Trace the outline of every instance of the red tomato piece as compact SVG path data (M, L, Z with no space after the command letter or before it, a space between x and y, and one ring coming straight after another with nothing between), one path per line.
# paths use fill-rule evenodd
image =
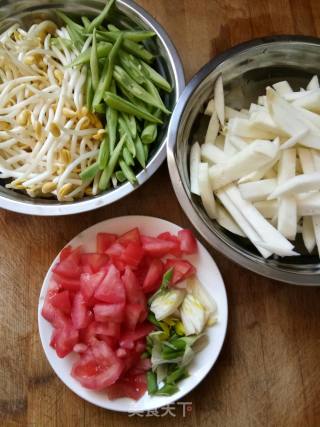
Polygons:
M75 296L73 302L71 313L71 317L72 321L73 324L76 329L82 329L87 327L90 321L90 317L88 308L87 308L85 300L81 292L78 292Z
M118 242L124 246L126 246L130 243L140 245L141 243L140 237L140 233L138 228L133 228L135 229L130 230L122 235L118 238Z
M170 270L168 269L173 268L173 275L171 280L171 284L173 285L185 279L194 275L196 271L195 267L192 264L185 260L178 259L168 258L165 265L165 271Z
M96 239L96 249L98 253L102 254L116 241L117 237L117 235L116 234L106 233L98 233Z
M81 341L88 345L90 345L94 343L100 339L104 340L105 337L109 337L111 338L118 339L120 335L120 324L113 322L103 323L92 321L89 325L85 330L81 330Z
M116 304L96 304L93 308L95 319L96 321L100 322L104 322L111 321L121 323L123 319L124 315L124 311L125 305L124 303L120 303Z
M105 342L112 350L116 351L118 347L118 339L116 338L105 335L99 335L97 336L99 340Z
M115 266L111 264L106 275L94 293L94 297L100 301L112 304L121 303L125 303L125 289L118 270Z
M147 371L152 368L151 360L147 358L148 359L141 359L141 357L137 364L128 372L128 375L139 375L143 374Z
M128 304L126 305L125 314L125 324L127 329L133 331L136 327L140 320L141 314L144 309L144 306L140 304Z
M59 258L59 260L62 261L69 257L73 251L73 250L72 246L69 245L65 247L61 250Z
M139 304L145 306L146 304L146 298L140 285L135 274L133 272L129 267L126 267L124 275L123 273L122 280L125 288L126 296L126 300L131 304Z
M145 337L154 330L154 325L148 322L144 322L144 323L139 325L134 331L125 331L120 340L120 346L127 349L127 345L129 342L133 342Z
M54 307L59 309L63 312L69 314L71 310L71 306L70 295L69 291L63 291L54 295L50 298L50 301L53 306Z
M157 290L161 284L162 279L163 275L163 265L160 259L155 259L153 260L152 260L143 283L143 290L145 293L149 293L153 292Z
M77 353L84 353L88 348L89 347L85 344L81 343L77 343L73 348L73 351Z
M197 253L197 242L192 231L187 229L183 229L185 230L180 230L178 233L178 238L180 242L180 247L182 251L183 252L187 254L193 254Z
M176 242L164 240L148 236L141 236L142 244L145 253L153 257L158 257L160 258L164 256L168 255L172 253L172 251L176 251L179 246L178 246Z
M128 354L126 350L122 348L118 348L116 351L116 353L117 357L121 358L125 358L127 355Z
M87 303L88 303L93 296L95 291L105 276L105 272L104 271L100 271L100 272L94 274L84 273L80 276L80 288L84 298Z
M81 273L81 267L72 259L67 258L62 261L58 262L53 268L53 272L60 276L63 280L63 278L72 279L78 279Z
M45 297L44 302L41 313L44 318L49 322L52 323L54 320L56 309L52 304L50 300L54 296L59 292L60 288L59 284L56 281L52 280L49 286L47 293Z
M127 265L134 267L138 267L138 266L142 260L144 255L144 251L141 245L142 244L130 243L126 246L126 247L122 254L121 253L120 260L122 261Z
M105 253L113 259L114 258L120 258L120 257L125 249L123 245L116 241L116 242L111 245L105 252Z
M180 242L177 236L173 235L172 234L168 232L164 232L157 236L158 239L174 242L176 244L176 248L175 249L171 251L171 254L178 257L181 256Z
M135 347L135 351L138 353L141 353L145 351L146 347L146 343L144 339L136 341Z
M88 265L91 269L93 273L94 273L98 272L101 268L107 265L109 258L106 254L96 253L84 253L86 254L81 254L81 262L82 266L86 266Z
M147 384L140 381L142 380L136 381L134 377L130 377L132 378L121 379L114 384L107 388L106 391L107 395L110 400L114 400L120 398L126 397L131 399L136 400L140 399L145 393L147 389Z
M53 278L59 285L62 289L71 291L72 292L77 292L80 288L80 281L78 277L76 278L70 278L61 276L55 272L54 272L52 276Z
M58 357L62 358L66 356L73 351L73 347L77 344L79 336L78 332L69 321L64 327L56 329L54 332L54 335L51 340L51 344L55 349Z
M123 369L123 363L121 359L117 358L113 350L103 341L98 341L82 355L81 355L79 360L74 364L71 373L71 375L81 383L85 387L94 390L102 390L116 382L119 378Z

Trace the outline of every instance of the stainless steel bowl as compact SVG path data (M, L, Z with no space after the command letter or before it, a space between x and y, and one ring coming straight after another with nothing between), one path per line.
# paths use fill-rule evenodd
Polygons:
M129 183L125 183L116 189L104 192L94 197L87 197L81 200L70 203L61 203L55 200L33 199L26 195L15 191L6 189L0 179L0 207L22 213L35 215L54 216L72 214L92 210L114 202L125 196L144 183L157 170L164 160L166 155L167 123L159 132L158 139L154 144L145 170L141 171L137 176L139 184L134 187ZM156 39L147 43L151 50L157 54L156 62L158 70L169 80L173 87L173 92L164 99L168 109L173 109L185 85L184 74L180 58L173 44L165 31L146 11L131 0L117 0L117 10L113 15L113 19L128 28L152 29L157 35ZM85 15L89 17L97 15L105 5L105 0L66 0L62 1L50 0L41 1L35 0L10 1L0 1L0 33L16 22L27 28L33 23L46 19L56 20L54 9L61 9L75 16Z
M225 230L215 221L210 220L201 206L200 199L190 193L189 173L189 149L192 142L202 138L200 113L205 103L212 94L213 84L220 73L223 77L226 96L226 104L235 108L246 108L261 95L265 94L265 87L281 80L288 80L294 88L304 87L313 74L319 74L320 40L315 38L295 36L278 36L254 40L237 46L216 57L210 62L193 78L184 91L175 109L170 123L167 150L168 165L172 183L179 201L187 216L202 236L215 248L232 260L246 268L264 276L293 284L308 285L320 285L320 261L315 251L313 255L304 254L300 257L263 259L247 239L237 236Z

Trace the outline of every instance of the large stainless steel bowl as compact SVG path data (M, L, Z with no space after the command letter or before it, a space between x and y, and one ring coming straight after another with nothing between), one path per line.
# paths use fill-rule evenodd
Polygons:
M0 179L0 207L25 214L58 216L88 211L107 205L125 196L144 183L159 167L165 159L166 153L167 124L160 130L157 141L154 143L146 169L141 171L137 176L139 185L133 187L130 183L126 183L113 190L102 193L94 197L87 197L81 200L70 203L62 203L53 200L37 199L32 199L28 196L12 190L6 189ZM173 109L185 85L184 74L180 58L173 44L164 29L146 11L131 0L117 0L117 10L113 15L113 19L128 28L152 29L157 35L155 40L149 41L148 45L157 55L156 62L158 70L169 80L173 87L172 93L166 96L165 103L169 109ZM16 22L27 28L33 23L46 19L56 20L55 9L61 9L75 16L85 15L89 17L97 15L105 5L105 0L66 0L62 1L50 0L41 1L37 0L0 1L0 33Z
M308 37L290 36L279 36L260 39L241 44L218 56L210 62L193 78L184 91L175 109L170 124L167 151L168 165L172 183L181 206L197 230L211 245L229 258L246 268L262 275L285 282L304 285L320 285L320 265L319 258L315 251L313 255L304 254L300 257L274 258L266 260L262 258L248 240L235 235L220 227L218 223L209 219L202 207L199 198L191 194L188 171L189 167L189 149L192 142L201 137L200 113L205 103L212 95L213 83L221 72L223 77L226 96L226 104L235 108L245 108L257 99L258 95L265 94L265 87L281 80L287 80L296 88L304 87L312 75L320 73L320 40ZM301 242L297 241L297 245L302 247Z

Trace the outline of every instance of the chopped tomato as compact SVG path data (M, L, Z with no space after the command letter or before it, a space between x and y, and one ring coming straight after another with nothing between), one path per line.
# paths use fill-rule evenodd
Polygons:
M112 304L119 303L125 303L125 291L123 283L120 277L120 274L118 270L115 266L111 264L106 275L96 290L94 294L95 298L100 301L105 302Z
M63 291L59 293L57 293L50 298L50 301L53 307L60 309L63 312L68 314L71 310L70 294L69 291Z
M153 325L148 322L144 322L143 324L138 325L136 329L133 331L126 331L121 337L120 342L120 346L124 348L127 348L126 344L129 342L133 342L140 339L145 337L146 336L154 330L154 325Z
M69 253L70 249L66 249L64 253L60 257L60 261L53 267L53 272L62 277L67 278L78 278L81 273L80 261L80 257L82 249L81 247L77 247Z
M140 321L141 315L144 310L144 306L141 304L128 304L126 305L125 316L125 324L128 330L135 330L135 329L137 325Z
M116 241L117 237L117 235L116 234L106 233L98 233L96 239L96 249L98 253L102 254Z
M45 297L44 302L41 313L42 315L47 321L52 323L54 319L56 310L54 306L53 306L51 302L51 298L57 294L59 292L60 288L59 284L54 280L51 280L47 293Z
M113 259L114 258L120 258L120 257L125 249L123 245L116 241L116 242L111 245L105 252L108 255Z
M98 272L101 268L107 265L109 258L106 254L94 253L84 253L86 254L81 254L81 264L84 266L89 266L93 273L94 273Z
M123 362L119 359L111 348L104 342L100 341L91 346L86 352L81 355L79 360L73 365L71 375L81 383L85 387L94 390L102 390L116 382L119 378L123 369Z
M61 250L59 258L59 260L62 261L69 257L73 251L73 250L72 246L69 245L65 247Z
M155 292L159 287L161 283L163 275L163 265L160 259L154 259L151 263L148 270L145 278L143 284L143 291L146 293Z
M72 278L64 277L59 275L54 272L52 277L59 285L62 289L68 290L72 292L75 292L79 290L80 286L80 282L79 278Z
M126 299L129 303L134 304L140 304L145 305L146 303L146 299L142 289L138 281L136 276L133 272L129 267L127 267L124 274L123 273L122 279L125 289L126 295Z
M170 270L168 269L173 268L173 275L171 280L171 284L173 285L185 279L194 275L196 271L194 266L192 264L185 260L170 258L168 258L165 265L165 271Z
M135 377L130 377L123 379L121 379L106 389L107 395L110 400L114 400L118 398L127 397L136 400L140 399L145 393L147 389L147 384L139 379L137 381Z
M105 272L104 271L100 271L100 272L93 274L87 273L83 273L80 277L80 289L82 294L84 298L87 303L90 301L93 296L95 291L105 276Z
M181 254L180 242L178 238L172 234L168 232L164 232L157 236L158 239L174 242L176 244L176 248L170 251L172 252L169 252L173 255L178 257L182 255Z
M89 323L92 316L87 307L86 304L85 300L81 292L78 292L75 296L73 302L71 314L72 323L76 329L82 329L87 327Z
M148 236L141 236L142 244L144 251L148 254L154 257L162 257L168 255L172 253L172 251L176 251L178 246L176 242L164 240Z
M120 327L119 323L111 322L103 323L95 321L92 321L85 330L81 331L81 341L89 345L97 341L99 337L105 337L105 336L118 339L120 335Z
M183 229L185 230L180 230L178 233L178 238L180 242L180 247L182 251L183 252L187 254L193 254L197 253L197 242L192 231L187 229Z
M123 319L124 315L125 304L123 303L119 303L117 304L96 304L93 308L95 319L96 321L100 322L104 322L111 321L121 323Z
M124 246L126 246L130 243L139 245L141 244L140 237L140 233L138 228L133 228L135 229L130 230L122 235L118 238L118 242Z
M139 375L143 374L150 369L151 369L152 365L151 364L151 360L147 358L145 359L141 359L141 357L139 361L135 366L134 365L130 371L130 375Z
M55 329L54 334L51 340L51 344L55 349L58 356L62 358L66 356L73 351L73 347L77 344L79 336L78 332L73 326L70 322L65 324L62 328Z
M120 260L126 265L127 265L134 267L138 267L144 255L144 251L141 245L142 244L130 243L129 243L124 250L120 257Z

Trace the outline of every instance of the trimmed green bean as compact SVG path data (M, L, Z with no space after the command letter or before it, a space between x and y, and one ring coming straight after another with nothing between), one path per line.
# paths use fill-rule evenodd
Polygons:
M90 20L85 16L82 16L81 19L82 22L86 31L88 31L88 28L90 24Z
M126 164L124 160L120 160L119 164L121 169L123 173L131 184L134 185L136 182L137 184L137 179L131 168Z
M84 33L83 32L83 27L74 21L63 12L61 10L57 10L55 11L59 18L67 25L68 25L73 28L80 34Z
M122 155L124 160L128 166L134 166L134 160L131 153L130 152L127 147L124 147L123 150Z
M110 157L109 161L106 167L102 173L98 186L101 191L105 190L108 186L116 165L118 161L125 141L125 136L123 136L118 143Z
M177 385L173 384L166 384L158 390L155 394L159 396L170 396L176 393L179 389Z
M64 38L60 37L54 37L50 39L51 46L60 47L62 44L68 48L70 48L73 46L73 42L69 39Z
M152 370L149 370L147 373L147 385L148 393L151 395L155 394L158 390L157 380L156 375Z
M128 149L133 156L134 157L136 156L136 152L135 145L133 140L129 129L123 116L120 116L118 120L119 126L119 130L121 134L126 136L126 145Z
M94 29L102 24L104 20L106 20L109 14L115 3L115 0L109 0L105 7L104 8L98 16L91 22L89 27L88 28L88 32L92 32Z
M137 135L137 129L135 117L132 115L130 115L123 113L122 116L124 119L126 123L128 129L133 139L135 139Z
M121 52L121 55L119 55L119 60L121 65L131 78L135 80L137 83L141 85L145 83L146 79L146 78L144 74L139 67L136 63L140 64L138 60L132 55L125 52Z
M163 122L159 119L155 117L151 114L130 102L124 99L117 95L113 94L110 92L106 92L104 99L107 104L114 109L125 113L132 114L137 117L144 119L150 122L162 124Z
M99 170L99 167L98 162L96 162L88 167L83 171L79 175L82 181L89 181L93 179Z
M149 145L145 144L143 144L144 151L146 162L147 162L149 154Z
M162 102L160 103L158 99L156 99L151 95L141 86L132 79L124 69L117 65L114 67L114 71L113 75L116 81L125 86L130 93L134 96L146 103L160 109L166 114L171 114L171 112L166 108Z
M110 23L107 27L110 32L122 32L124 38L131 41L140 42L153 37L157 34L156 33L152 31L146 31L140 30L142 31L121 30L117 27Z
M144 145L145 144L150 144L154 142L156 140L157 136L157 125L149 123L148 123L143 130L141 135L141 139Z
M88 73L87 77L86 86L86 105L89 110L90 111L91 111L93 96L92 79L90 74Z
M84 52L81 53L74 61L70 63L67 67L72 67L90 63L90 59L92 50L92 47ZM99 59L104 58L108 56L111 50L113 45L110 43L105 42L101 42L97 44L97 58Z
M115 172L115 175L117 179L120 183L122 183L126 181L126 178L121 170L119 170Z
M106 167L110 156L110 150L108 134L106 133L103 141L101 145L100 146L98 158L99 169L103 171Z
M103 71L93 100L93 107L99 104L103 98L104 92L109 90L111 84L115 60L117 56L123 39L122 34L120 34L112 48L109 55L108 59L105 63Z
M93 90L96 91L98 87L99 83L99 66L97 52L96 33L95 29L93 32L92 45L90 57L90 66Z
M101 103L95 106L95 112L97 112L97 113L105 115L106 113L106 105L103 103Z
M146 63L142 61L140 61L143 70L147 78L151 80L155 85L164 90L167 92L171 92L172 88L168 81L160 74L149 65Z
M136 157L138 161L143 168L145 168L146 164L146 162L143 145L139 136L138 134L135 140L136 153Z
M188 377L188 372L185 367L182 367L178 368L168 375L165 380L166 384L173 384L187 377Z

